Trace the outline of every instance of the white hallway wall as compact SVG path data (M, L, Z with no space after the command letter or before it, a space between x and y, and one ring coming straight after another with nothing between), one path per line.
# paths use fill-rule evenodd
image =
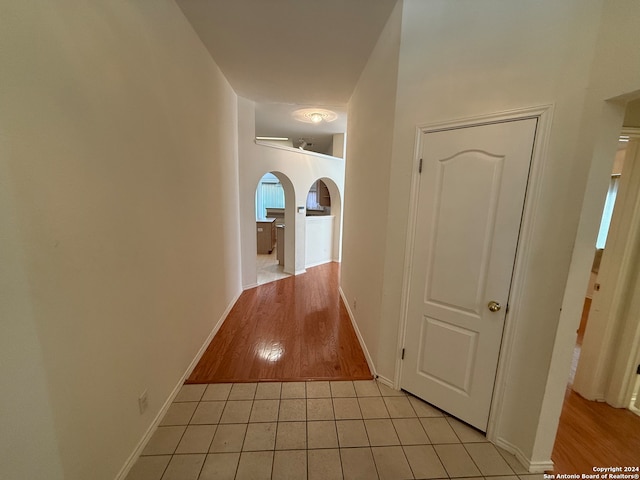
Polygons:
M627 7L637 23L638 7L630 2L614 7L615 2L606 2L602 18L602 0L556 2L551 0L512 4L491 0L480 3L468 0L458 2L406 0L398 4L351 98L347 174L342 288L350 302L357 296L359 305L354 314L380 376L395 381L398 324L402 316L401 304L410 186L413 171L416 126L526 107L553 104L554 114L528 263L525 270L525 293L516 319L513 353L505 381L503 409L497 433L499 438L513 447L536 466L546 465L550 457L561 401L554 401L549 392L556 394L568 375L570 345L579 321L579 313L562 319L560 314L594 146L584 140L594 135L593 126L602 116L603 91L594 98L588 90L594 82L616 85L607 92L620 95L626 87L632 90L639 62L623 58L622 38L637 42L637 31L623 13ZM385 205L377 222L378 240L369 241L373 228L364 221L351 222L366 215L367 205L362 200L371 185L363 177L376 184L378 205ZM591 210L601 209L608 180L606 175L594 183L596 195ZM632 76L622 81L599 79L603 72ZM583 240L594 241L597 227L582 230ZM348 248L367 243L367 248L353 255L347 255ZM588 272L578 278L583 296L588 279ZM378 106L378 118L371 118L371 105ZM615 37L620 52L613 52L610 44ZM625 73L615 68L616 61L625 65ZM556 349L565 355L554 355L554 341L559 340ZM597 37L602 19L605 30ZM615 148L614 144L609 157L609 169ZM575 298L571 305L582 305Z
M245 289L256 285L256 239L255 190L260 179L266 172L281 172L292 182L295 193L295 206L305 206L308 192L313 183L320 178L328 178L334 182L339 192L332 192L332 212L336 217L340 216L344 185L344 171L345 161L340 158L311 154L258 144L255 141L255 107L253 102L238 96L238 131L240 182L240 217L242 244L242 283ZM303 273L305 269L306 255L305 250L306 212L298 213L296 207L294 215L294 225L287 224L285 228L285 265L289 273ZM334 242L334 258L339 250ZM333 226L338 227L337 219Z
M566 382L565 366L570 363L577 322L580 318L584 293L593 258L593 247L598 230L610 174L618 143L617 139L624 121L626 102L633 99L636 106L640 98L640 49L628 47L640 43L640 4L632 0L604 0L597 44L591 70L585 110L582 119L578 156L584 160L588 174L583 202L583 210L580 216L559 324L553 351L553 356L546 387L547 391L541 414L535 454L543 455L555 437L558 416ZM601 382L609 381L607 368L602 377L594 375L598 387L604 388ZM638 110L631 109L628 120L631 125Z
M0 6L0 209L0 319L0 367L2 426L0 433L0 477L10 479L114 480L227 307L241 291L236 96L176 5L168 0L133 2L3 2ZM138 414L138 397L146 388L150 406L143 415Z
M386 251L388 218L390 214L389 181L394 130L396 93L402 16L402 1L394 9L361 75L350 101L348 110L347 157L345 179L345 206L341 287L351 309L368 352L379 374L389 383L393 383L393 369L382 369L384 360L394 361L394 353L379 353L380 349L391 349L396 335L392 328L397 328L397 316L383 321L381 307L383 299L384 267L387 257ZM401 285L403 276L401 272L392 279ZM388 261L402 263L402 256ZM385 337L384 327L387 333L391 330L391 337Z
M335 216L331 215L313 216L306 218L305 239L305 264L307 268L330 262L334 259L333 242L335 227Z

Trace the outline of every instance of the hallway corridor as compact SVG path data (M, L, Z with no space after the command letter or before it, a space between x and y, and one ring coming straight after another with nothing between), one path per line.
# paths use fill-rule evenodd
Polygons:
M192 384L203 383L313 380L370 380L372 376L345 307L342 303L339 293L339 263L329 263L308 269L304 275L293 276L244 291L187 381Z
M373 380L350 320L339 295L339 264L331 263L309 269L306 274L269 283L243 292L191 375L176 397L126 480L206 480L285 479L296 480L407 479L476 477L500 480L538 480L539 476L529 476L513 456L489 443L483 434L417 398Z

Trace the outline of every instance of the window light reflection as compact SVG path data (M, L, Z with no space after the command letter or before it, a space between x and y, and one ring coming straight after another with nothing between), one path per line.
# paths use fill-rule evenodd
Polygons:
M270 362L274 362L278 360L283 356L284 352L284 348L282 344L278 342L274 342L268 343L264 342L257 346L257 353L259 357L265 360Z

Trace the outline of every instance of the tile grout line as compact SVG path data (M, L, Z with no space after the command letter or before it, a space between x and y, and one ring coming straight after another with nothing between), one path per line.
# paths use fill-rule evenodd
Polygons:
M244 438L245 438L243 435L242 443L240 447L240 451L238 453L238 458L233 477L234 477L235 480L237 477L238 472L242 455L242 451L244 446ZM223 408L219 422L222 420L222 415L224 414L224 410L231 394L231 390L233 387L233 383L231 383L231 386L228 393L227 394L225 400L225 404ZM245 431L245 435L246 437L246 429Z
M447 423L453 431L456 436L459 440L459 444L462 445L464 450L467 454L476 468L477 468L483 478L488 478L483 473L479 466L473 457L468 450L465 443L460 436L453 427L449 419L455 417L449 416L445 416ZM485 442L466 442L469 443L487 443ZM515 476L512 468L508 465L509 468Z
M369 444L369 449L371 453L371 455L378 479L380 478L380 472L374 455L371 443L371 439L369 437L369 433L367 429L366 423L364 422L364 418L362 412L362 410L360 406L360 402L356 399L360 413L363 418L363 425L365 429L365 433L367 436L367 440ZM382 393L379 389L376 383L376 388L377 388L381 395ZM387 413L391 414L389 413L387 408ZM354 391L355 389L355 384L354 386ZM384 401L383 399L383 403L384 405ZM385 403L385 407L386 409L386 405ZM356 394L357 396L357 391Z
M451 479L453 478L446 467L435 446L433 447L434 451L437 457L444 469L446 473L448 478Z
M274 440L272 456L271 469L270 478L273 478L275 462L275 453L277 437L277 433L279 429L279 417L280 409L282 398L280 398L280 401L278 405L278 412L276 420L276 434ZM281 386L280 393L280 397L282 397L282 384ZM247 430L248 432L248 428L247 426ZM252 407L253 409L253 404Z
M394 430L398 439L402 453L408 465L414 479L416 478L416 475L407 456L403 445L394 422L391 418L391 423ZM411 408L416 415L416 419L417 419L420 426L424 432L424 428L418 417L418 413L408 398L407 399ZM425 435L430 442L430 440L425 430ZM386 403L385 406L386 408ZM390 412L389 413L390 416Z
M451 479L453 478L447 469L442 459L438 453L434 443L433 442L425 428L421 420L420 422L420 417L418 417L419 422L425 433L429 441L432 442L431 445L436 456L442 467L446 473L448 478ZM415 409L413 406L409 400L409 402L415 413ZM446 424L449 424L448 420ZM445 420L446 422L446 416L445 418L444 416ZM459 437L455 436L459 439ZM416 414L417 416L417 411ZM455 430L454 433L455 435ZM459 443L454 443L457 444Z
M308 382L304 382L305 396L305 423L304 427L305 433L305 444L306 448L305 450L306 470L306 474L307 480L309 477L309 458L308 451L309 453L308 436L308 395L307 388Z
M483 477L487 477L488 476L484 475L479 466L473 457L468 450L464 442L462 444L465 451L469 456L476 467ZM508 468L510 469L513 475L516 475L510 465L503 459L504 462L507 463ZM502 458L502 457L499 452L497 453L501 456L499 457Z
M218 428L219 422L215 427L213 435L211 439L204 455L204 459L199 472L196 478L199 479L202 474L202 472L207 461L208 453ZM187 425L187 429L185 430L185 434L191 424L191 421L195 415L195 412L199 407L202 402L206 391L208 387L208 384L203 391L197 406L194 412L189 420L189 424Z
M197 401L196 407L191 415L188 420L183 433L180 439L177 443L173 453L167 466L167 470L169 465L170 465L177 454L177 449L179 448L180 444L184 438L194 416L200 404L205 391L206 391L206 386L205 388ZM206 453L205 458L199 472L197 477L200 477L201 472L204 465L204 461L206 461ZM166 468L161 477L162 478L166 473ZM177 403L176 401L172 403Z
M178 456L189 455L194 452L177 453L177 449L181 443L185 438L187 430L191 427L210 425L215 427L212 437L206 450L203 455L204 458L196 478L200 478L204 471L204 467L210 455L224 452L210 452L211 446L220 426L223 425L220 421L226 409L232 401L248 400L251 401L248 416L246 423L246 429L243 435L234 474L235 479L239 473L240 459L245 452L245 448L248 434L248 428L251 423L251 417L256 407L257 385L250 397L241 398L234 400L230 400L231 394L231 389L223 401L224 405L217 424L192 424L196 412L200 406L207 402L204 399L204 395L211 384L207 384L207 386L196 402L196 407L189 417L184 430L180 436L175 447L169 457L169 461L160 474L164 478L173 460ZM379 478L381 474L373 452L374 447L371 443L371 437L367 427L366 422L360 400L368 397L373 398L380 398L382 401L389 420L398 439L398 445L401 449L406 462L413 478L416 478L416 474L413 469L409 461L403 444L398 433L398 428L394 422L387 403L383 400L387 399L380 390L378 384L374 381L379 395L364 394L359 397L353 381L348 381L353 388L354 396L365 431L368 447L373 461L376 474ZM499 456L506 464L511 473L506 473L502 475L493 475L487 476L482 473L477 462L469 452L467 443L471 444L486 442L469 442L465 443L458 432L453 428L450 417L444 416L446 423L454 432L457 442L453 443L448 442L441 445L462 445L464 453L471 458L472 463L478 470L482 479L489 480L493 477L508 475L516 476L521 480L521 475L517 473L509 463L502 452L494 446ZM309 398L308 385L309 382L304 382L304 407L305 423L304 434L305 446L304 450L306 463L306 474L308 478L311 473L310 469L309 456L310 450L320 450L326 449L328 447L320 447L311 449L309 443L309 431L308 427L309 419L309 407L308 402ZM416 407L410 400L408 396L406 394L396 396L407 399L413 413L412 418L418 419L419 427L425 435L429 443L421 443L415 445L426 445L431 446L438 460L443 467L448 478L465 478L463 477L452 477L445 467L440 455L434 447L441 444L433 444L422 422ZM280 450L277 450L277 436L281 426L280 423L284 423L280 416L280 409L284 394L280 388L278 398L265 398L260 400L278 400L278 406L275 417L275 424L276 428L273 449L265 450L272 452L271 478L275 473L275 454ZM333 422L336 436L341 472L344 478L345 473L342 452L352 448L359 448L358 446L348 447L343 447L340 442L337 433L337 425L336 410L334 400L342 397L334 397L334 392L329 381L329 387L331 406L333 413ZM287 448L282 451L298 451L303 449L293 448ZM165 454L147 455L150 456L162 456ZM272 423L263 421L254 423ZM397 417L397 419L402 419L406 417ZM389 398L394 397L394 395L390 395ZM380 447L387 445L378 445ZM374 420L377 418L367 419Z
M329 397L333 414L334 432L335 430L337 449L338 453L338 457L340 461L340 466L343 479L345 475L344 468L344 463L342 457L342 451L340 446L340 442L338 434L337 423L335 408L333 400L334 399L333 394L332 382L329 382Z

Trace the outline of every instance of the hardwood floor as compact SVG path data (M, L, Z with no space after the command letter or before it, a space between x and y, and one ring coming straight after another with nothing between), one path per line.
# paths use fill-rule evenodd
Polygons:
M568 387L552 456L554 464L554 473L592 473L593 466L640 466L640 417L625 409L614 408L602 402L587 401Z
M579 358L582 340L588 319L591 299L587 298L584 306L575 349L571 372L552 456L555 474L591 474L594 466L640 466L640 417L625 409L614 408L602 402L588 401L572 390L571 385Z
M305 274L276 281L243 292L186 383L200 383L314 380L351 380L372 379L371 373L338 291L339 279L339 263L329 263L308 270Z
M314 380L347 380L368 379L372 377L345 308L338 294L339 264L332 263L310 269L303 275L291 277L244 291L186 383L203 383ZM640 466L640 418L627 410L613 408L603 403L587 401L568 388L552 457L555 465L554 473L592 473L593 466Z

